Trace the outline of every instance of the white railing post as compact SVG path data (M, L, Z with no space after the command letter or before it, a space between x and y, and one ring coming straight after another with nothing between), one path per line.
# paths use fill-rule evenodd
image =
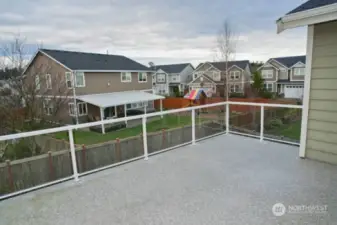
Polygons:
M263 141L264 137L264 106L262 105L261 107L260 118L261 116L260 121L261 119L260 126L260 141Z
M192 120L192 144L193 146L196 142L195 133L195 109L192 109L192 114L191 112Z
M229 104L227 101L226 106L226 122L225 120L226 124L226 134L229 134L229 121L230 115Z
M144 155L144 159L147 160L148 160L148 152L147 137L146 121L146 119L145 115L142 119L143 136L143 141Z
M77 167L76 157L74 141L73 135L73 131L74 130L70 129L68 131L69 136L70 150L72 163L73 173L75 181L78 181L79 179L79 177Z

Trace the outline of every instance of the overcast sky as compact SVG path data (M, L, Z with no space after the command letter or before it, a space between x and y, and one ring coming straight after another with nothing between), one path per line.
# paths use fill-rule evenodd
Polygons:
M0 2L0 42L4 43L18 33L26 37L29 44L43 43L43 47L57 49L95 52L115 54L121 54L147 64L150 60L157 64L168 63L191 62L195 64L202 61L214 59L213 51L216 45L216 36L224 20L228 17L238 38L235 59L266 60L271 57L305 54L306 36L306 30L299 28L276 34L276 20L292 9L304 2L303 0L284 0L280 1L268 0L131 0L13 0L5 0Z

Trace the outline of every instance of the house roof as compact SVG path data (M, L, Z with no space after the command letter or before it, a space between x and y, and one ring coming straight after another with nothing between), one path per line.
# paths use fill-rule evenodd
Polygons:
M160 69L166 72L167 73L179 73L183 71L189 64L190 66L190 63L183 63L181 64L176 64L160 65L156 65L155 67L151 67L151 69L155 70L159 70Z
M309 0L291 11L287 13L287 15L304 11L320 7L326 6L328 5L337 3L337 0Z
M243 70L245 69L248 64L248 66L250 65L249 60L242 60L240 61L228 61L228 68L229 68L235 65L236 66L242 69ZM207 62L209 63L221 71L225 71L226 69L226 62ZM197 68L201 65L205 63L200 63L202 64L199 64Z
M118 55L113 55L93 53L76 52L70 51L57 50L45 49L41 49L40 51L46 54L72 70L95 71L149 71L149 68L135 61L124 56Z
M296 64L296 63L301 62L304 64L306 63L306 56L304 55L300 56L293 56L285 57L271 58L274 60L280 63L289 68Z
M283 31L287 29L304 26L316 24L337 20L337 0L310 0L292 10L282 17L276 21L277 25L277 33L281 33Z

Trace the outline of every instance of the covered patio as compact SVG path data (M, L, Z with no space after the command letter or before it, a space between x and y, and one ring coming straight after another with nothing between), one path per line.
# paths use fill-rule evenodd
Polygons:
M89 117L94 115L98 108L99 114L99 118L102 122L104 119L108 119L120 117L121 113L125 117L127 117L127 112L131 110L138 110L145 114L150 110L154 110L153 100L160 100L160 111L163 111L162 99L165 99L165 97L157 95L142 91L128 91L126 92L118 92L98 94L94 94L78 96L75 99L90 104L95 108L89 108L88 111ZM105 127L102 123L102 133L105 134ZM124 122L127 124L127 121Z

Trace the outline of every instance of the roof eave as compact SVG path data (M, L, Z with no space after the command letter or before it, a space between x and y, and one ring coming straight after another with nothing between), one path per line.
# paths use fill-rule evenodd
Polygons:
M298 27L310 25L320 23L336 20L337 20L337 3L333 4L332 4L321 7L316 8L299 12L291 14L286 15L276 21L277 27L277 33L280 33L285 30Z
M156 71L148 70L88 70L78 69L74 69L74 71L79 72L89 72L87 73L94 72L99 73L114 72L151 72L156 73Z

